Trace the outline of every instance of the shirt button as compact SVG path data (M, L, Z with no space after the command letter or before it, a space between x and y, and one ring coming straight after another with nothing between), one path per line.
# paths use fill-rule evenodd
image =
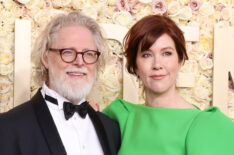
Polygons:
M83 150L85 149L85 145L82 146Z
M75 121L77 119L75 115L74 118Z

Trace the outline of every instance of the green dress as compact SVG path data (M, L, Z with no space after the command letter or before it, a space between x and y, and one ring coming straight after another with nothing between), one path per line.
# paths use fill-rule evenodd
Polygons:
M202 111L198 109L183 109L161 108L149 107L144 105L132 104L126 101L117 98L110 106L103 110L104 113L113 119L119 122L122 138L122 143L118 155L234 155L234 124L231 120L221 113L217 107L212 107Z

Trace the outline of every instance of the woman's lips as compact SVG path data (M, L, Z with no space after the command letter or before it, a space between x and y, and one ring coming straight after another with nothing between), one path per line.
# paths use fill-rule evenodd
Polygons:
M159 80L163 79L166 75L154 75L150 76L150 77L155 80Z

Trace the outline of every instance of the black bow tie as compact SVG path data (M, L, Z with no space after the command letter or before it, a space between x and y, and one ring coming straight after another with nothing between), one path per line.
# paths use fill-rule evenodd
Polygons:
M64 102L63 107L65 119L67 120L73 116L75 112L79 112L77 113L83 118L85 118L88 112L88 102L86 101L84 102L79 105L75 105L70 102ZM56 99L50 96L46 95L45 96L45 100L46 100L57 105L58 105L58 103Z
M63 106L65 118L67 120L71 117L72 117L75 112L78 112L81 117L84 118L85 118L87 113L88 113L88 102L86 101L84 102L79 105L75 105L69 102L64 102Z

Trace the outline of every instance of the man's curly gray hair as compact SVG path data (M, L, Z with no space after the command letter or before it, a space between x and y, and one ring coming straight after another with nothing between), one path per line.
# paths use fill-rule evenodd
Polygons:
M49 22L35 42L34 49L33 47L32 54L32 63L33 63L36 70L35 69L34 79L36 83L40 86L42 85L44 81L48 81L48 72L44 65L45 61L45 58L48 53L48 50L51 46L53 42L56 38L56 35L61 28L68 26L78 25L83 26L89 29L94 37L94 41L97 47L98 51L102 53L97 63L97 70L101 70L99 69L104 66L104 64L106 45L105 39L103 38L101 29L97 23L97 22L93 20L93 19L82 14L78 12L72 12L68 14L62 14L57 16Z

